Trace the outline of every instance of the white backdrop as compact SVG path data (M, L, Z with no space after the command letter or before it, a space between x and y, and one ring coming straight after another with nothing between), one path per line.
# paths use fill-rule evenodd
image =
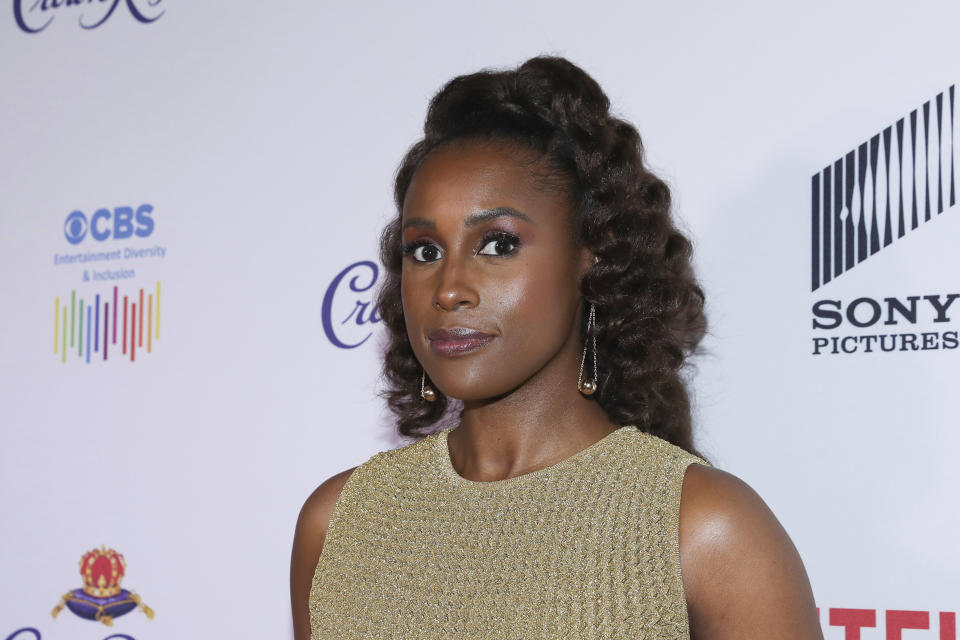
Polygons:
M369 289L353 293L372 284L371 266L357 265L331 293L326 331L323 302L338 274L353 263L375 260L377 233L391 215L392 174L408 145L418 138L428 99L447 79L484 67L513 66L538 53L563 54L595 75L621 115L638 125L652 165L673 187L677 215L695 243L697 269L707 292L711 331L694 385L699 446L716 464L749 482L778 515L806 562L827 639L955 639L960 587L956 395L960 303L937 317L925 295L945 306L960 289L960 222L948 188L953 159L960 97L948 92L960 77L960 6L955 2L814 2L788 9L761 2L711 3L394 3L188 2L172 0L102 0L71 6L51 0L14 0L0 15L0 263L3 303L0 319L0 510L3 526L0 638L99 638L290 637L288 556L298 507L318 483L378 451L400 445L376 394L380 326L369 321ZM824 187L822 170L883 131L930 100L927 172L945 205L899 239L814 291L811 287L813 178ZM157 613L152 620L134 610L107 627L52 608L63 593L83 585L76 565L85 552L103 544L126 556L124 583ZM80 299L113 305L113 286L133 304L144 288L148 325L133 362L108 330L106 361L99 338L88 364L79 332L63 354L63 310ZM902 334L936 333L936 349L814 354L815 338ZM826 300L842 309L861 297L882 305L882 319L871 326L814 327L814 304ZM887 297L908 301L919 295L916 319L888 324ZM55 256L150 249L145 255L57 264ZM119 208L147 205L152 224L114 225ZM880 182L884 203L889 164L856 183L857 194ZM840 620L859 617L875 623L850 636ZM89 228L64 228L71 212L80 211ZM857 222L872 207L855 205L842 219ZM872 303L858 302L852 317L863 325ZM940 128L935 97L942 93Z

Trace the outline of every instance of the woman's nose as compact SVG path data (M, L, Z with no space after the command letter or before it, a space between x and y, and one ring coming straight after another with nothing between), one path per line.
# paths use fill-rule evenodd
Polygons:
M434 295L434 304L447 311L453 311L463 307L469 308L474 307L479 303L479 295L475 286L473 285L469 267L458 262L448 256L441 265L438 276L439 280Z

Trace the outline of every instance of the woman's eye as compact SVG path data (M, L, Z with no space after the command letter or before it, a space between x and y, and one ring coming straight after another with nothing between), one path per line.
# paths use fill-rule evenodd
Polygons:
M478 253L484 255L506 255L514 251L519 243L519 239L511 236L504 235L499 237L491 239L485 243L482 249Z
M430 244L426 244L415 247L412 252L414 259L419 262L427 262L435 260L439 257L439 249L434 245Z

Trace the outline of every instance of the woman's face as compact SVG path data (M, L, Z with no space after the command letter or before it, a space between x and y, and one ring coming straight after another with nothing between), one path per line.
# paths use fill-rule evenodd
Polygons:
M445 395L466 401L487 399L513 391L543 371L556 371L557 367L572 368L575 377L579 351L580 279L593 260L587 249L575 247L570 221L571 209L566 195L539 187L531 173L531 155L500 143L469 141L446 145L430 153L412 180L403 203L402 222L403 263L401 281L401 294L406 327L413 351L436 388Z

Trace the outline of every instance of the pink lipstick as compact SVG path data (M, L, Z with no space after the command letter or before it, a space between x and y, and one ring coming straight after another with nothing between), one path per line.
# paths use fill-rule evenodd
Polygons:
M460 327L453 327L446 329L438 329L431 331L428 335L432 352L437 355L444 356L455 356L472 352L482 348L496 337L472 328Z

